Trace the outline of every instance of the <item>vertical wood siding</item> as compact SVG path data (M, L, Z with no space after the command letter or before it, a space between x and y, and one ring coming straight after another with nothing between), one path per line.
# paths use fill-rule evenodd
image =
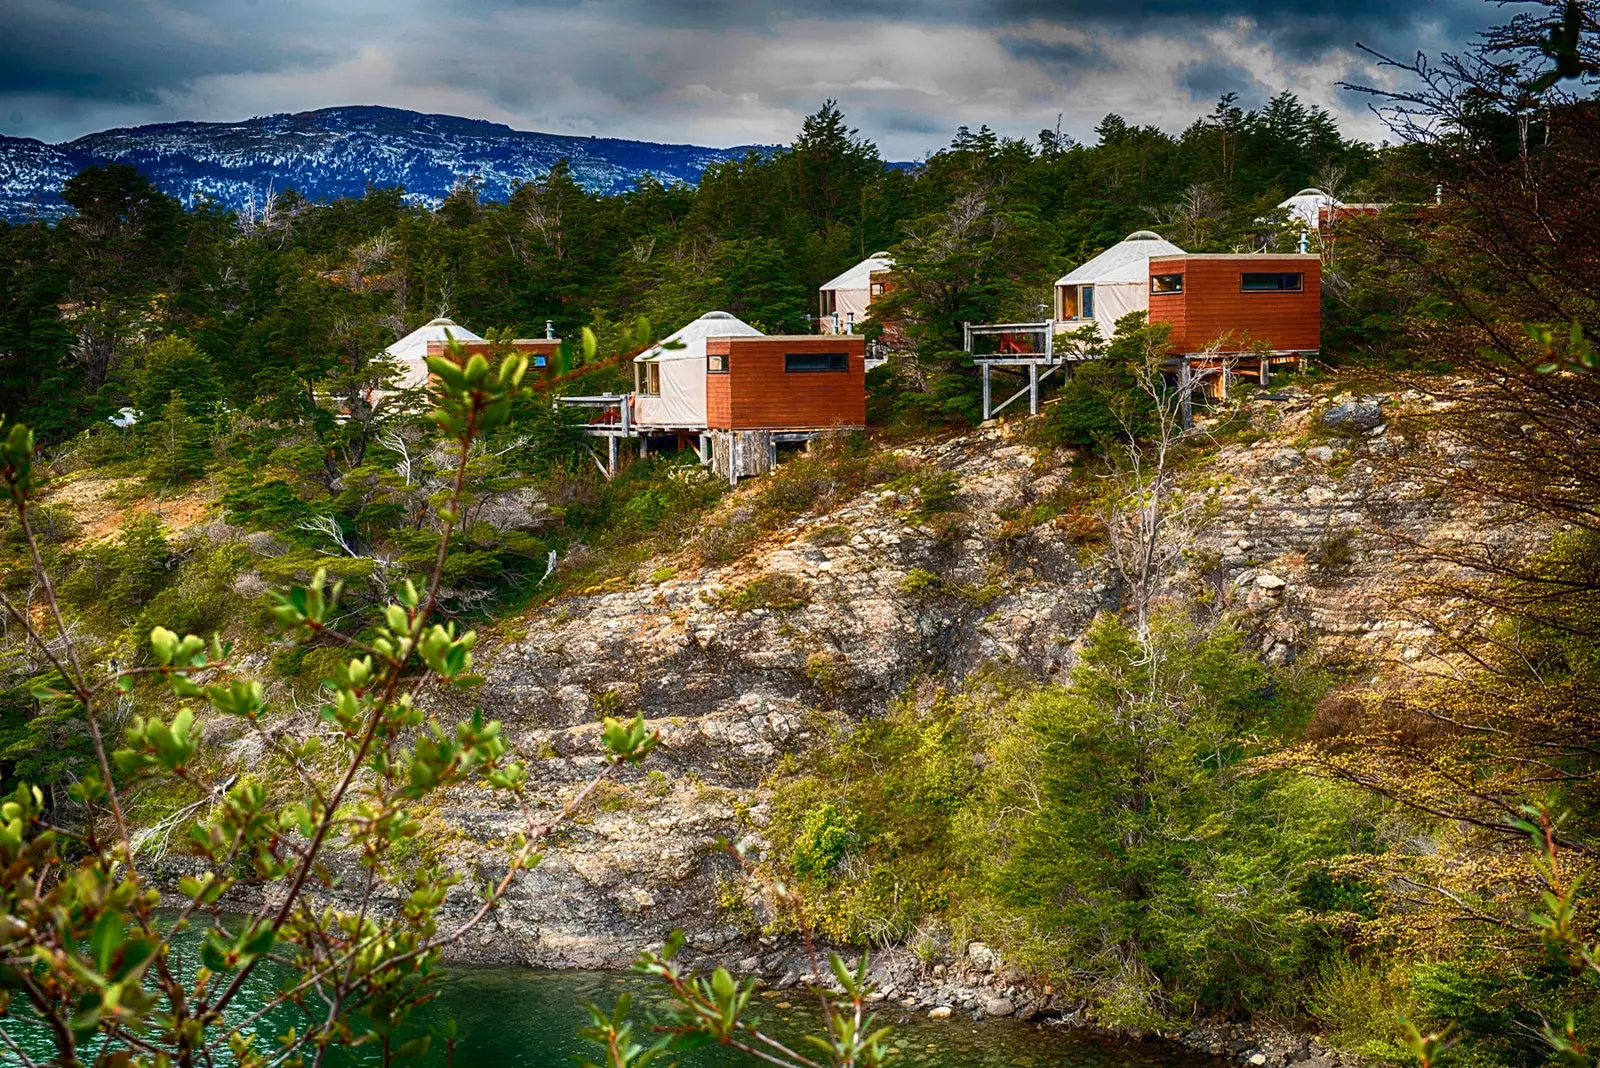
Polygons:
M1315 255L1206 255L1158 257L1150 259L1149 274L1183 273L1185 277L1183 293L1149 295L1150 321L1171 323L1173 351L1180 354L1193 353L1224 337L1232 339L1225 347L1231 350L1245 346L1235 343L1244 338L1279 351L1315 351L1320 349L1321 304L1320 293L1320 259ZM1300 292L1241 292L1242 273L1303 273L1305 282Z
M707 427L730 430L860 427L865 425L865 344L862 335L793 335L783 336L709 338L707 353L727 355L729 373L707 375ZM787 373L784 356L789 353L848 353L848 370L841 372Z

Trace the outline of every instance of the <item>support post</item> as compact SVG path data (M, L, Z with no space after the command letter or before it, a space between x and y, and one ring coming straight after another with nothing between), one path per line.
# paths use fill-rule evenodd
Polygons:
M618 465L618 437L613 434L607 436L608 446L608 455L607 476L608 480L615 477Z
M769 472L775 469L777 462L777 458L778 448L776 440L769 435L767 439L767 469Z
M985 362L981 367L982 389L982 407L983 421L987 422L991 417L992 390L991 383L991 365Z
M1269 387L1271 378L1270 363L1270 357L1265 355L1260 359L1259 374L1259 385L1264 388Z
M1186 430L1192 428L1192 374L1190 360L1184 356L1179 368L1180 418L1182 428Z
M1038 415L1040 406L1039 387L1039 367L1037 363L1030 363L1029 368L1029 391L1030 415Z
M639 454L641 460L649 458L649 436L641 433L640 437Z
M698 452L700 461L703 466L707 466L711 464L712 460L712 447L709 436L706 432L701 432L698 436Z

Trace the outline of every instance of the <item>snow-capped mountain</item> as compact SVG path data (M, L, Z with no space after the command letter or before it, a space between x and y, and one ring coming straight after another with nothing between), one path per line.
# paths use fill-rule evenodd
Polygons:
M16 220L59 217L69 211L58 195L63 183L85 165L113 161L135 165L159 188L189 204L203 195L234 209L261 202L267 191L291 187L312 200L359 195L369 186L404 186L408 198L433 207L461 181L476 177L485 199L505 199L517 182L536 179L566 157L578 182L594 192L623 192L648 172L663 181L696 182L705 168L770 146L739 146L727 149L525 132L492 122L363 105L260 117L236 123L171 123L102 131L60 145L0 136L0 216Z

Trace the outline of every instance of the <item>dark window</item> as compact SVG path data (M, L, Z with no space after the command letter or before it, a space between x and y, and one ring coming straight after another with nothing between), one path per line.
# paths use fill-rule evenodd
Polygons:
M728 373L728 354L716 353L707 353L707 372L713 374Z
M1150 293L1155 294L1177 294L1183 292L1184 282L1184 275L1181 273L1152 275L1150 281Z
M1245 292L1265 292L1302 291L1304 278L1303 273L1254 273L1246 272L1241 275L1241 289Z
M849 370L849 355L843 351L842 352L785 353L785 373L844 372Z
M1091 319L1095 317L1094 304L1094 288L1091 284L1081 287L1080 300L1080 317L1084 319Z

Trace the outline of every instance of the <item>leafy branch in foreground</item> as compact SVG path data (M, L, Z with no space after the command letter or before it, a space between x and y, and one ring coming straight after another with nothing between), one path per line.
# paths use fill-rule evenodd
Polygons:
M343 586L320 571L306 584L277 596L272 619L289 642L339 646L350 654L325 684L321 734L298 739L267 726L273 714L263 684L238 671L229 643L154 627L144 663L101 668L75 640L64 620L30 517L44 484L30 428L12 424L0 440L0 478L32 566L32 593L22 602L0 593L0 606L60 679L34 693L79 717L92 743L96 769L71 787L73 809L50 810L40 789L24 782L0 807L0 1016L33 1016L49 1030L56 1065L321 1064L330 1047L376 1045L384 1060L426 1051L428 1036L396 1043L396 1029L423 1000L442 949L466 935L493 910L517 877L540 861L540 845L621 764L645 758L657 741L640 716L630 724L607 721L601 734L609 762L552 817L537 817L524 764L513 758L499 724L474 716L447 726L426 711L427 698L441 688L468 685L476 634L435 620L449 544L464 511L466 473L474 440L508 420L528 362L516 352L491 361L453 349L428 361L436 381L431 416L455 453L454 481L437 510L439 546L429 573L400 584L379 625L356 636L334 626ZM464 919L447 925L440 914L460 876L437 866L416 872L391 911L378 913L379 892L393 879L395 849L419 832L410 807L440 790L470 782L511 797L523 813L523 828L509 839L505 874L474 890ZM124 803L131 789L179 782L219 799L206 821L190 829L186 845L199 865L165 896L139 866ZM265 746L265 769L293 795L276 798L257 775L212 784L202 770L196 714L201 709L242 721ZM134 718L120 749L105 738L113 704L131 694L172 710ZM252 973L269 960L291 976L264 1002L239 997ZM228 891L250 884L271 888L247 916L224 913ZM297 1005L300 1023L275 1034L261 1029L269 1013ZM199 926L198 962L186 961L175 938ZM0 1026L0 1044L29 1064L10 1019ZM327 861L335 854L358 860L356 876L335 877Z
M810 964L810 991L817 1000L823 1022L822 1033L804 1035L810 1056L760 1029L760 1020L750 1014L751 1000L758 986L755 978L737 979L720 966L707 975L694 973L677 960L683 944L683 931L674 931L660 951L642 953L633 970L658 980L674 995L670 1008L662 1015L649 1016L650 1029L659 1036L648 1048L636 1038L629 1016L632 1000L625 994L619 997L611 1013L590 1004L591 1025L580 1033L606 1050L605 1068L646 1068L669 1054L717 1044L784 1068L871 1068L888 1063L894 1052L888 1041L891 1029L877 1026L865 1007L873 987L868 978L869 958L864 951L854 967L832 952L827 962L837 989L832 991L822 982L820 964L805 917L803 899L778 881L756 875L746 866L746 872L759 880L780 909L791 913L803 935ZM594 1062L585 1062L585 1068L602 1068Z

